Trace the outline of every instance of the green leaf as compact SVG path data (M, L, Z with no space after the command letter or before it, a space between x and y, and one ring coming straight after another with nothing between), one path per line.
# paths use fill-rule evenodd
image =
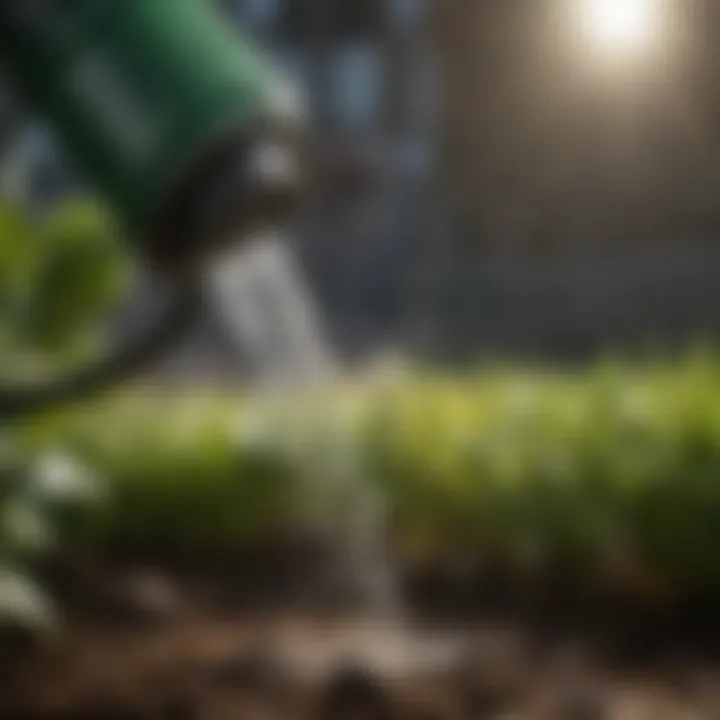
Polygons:
M116 230L108 217L98 208L89 203L74 201L59 207L41 229L39 244L40 257L34 281L32 298L27 308L25 328L27 341L36 347L55 352L79 343L97 328L118 301L127 276L125 258Z
M11 569L0 567L0 626L9 626L20 627L34 631L50 631L56 627L57 619L55 608L41 588L26 575Z
M60 451L54 451L41 454L31 463L29 475L29 495L44 503L70 505L100 504L104 497L98 476L92 472L88 466L74 457Z
M56 540L50 521L37 506L25 499L15 499L3 504L0 510L0 529L2 533L2 547L13 556L26 556L30 554L36 554L50 548Z

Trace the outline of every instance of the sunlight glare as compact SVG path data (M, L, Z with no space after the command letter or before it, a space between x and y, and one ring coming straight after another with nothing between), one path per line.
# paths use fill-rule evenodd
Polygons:
M584 16L583 21L588 38L604 55L614 58L638 55L647 51L655 38L661 14L659 0L584 0Z

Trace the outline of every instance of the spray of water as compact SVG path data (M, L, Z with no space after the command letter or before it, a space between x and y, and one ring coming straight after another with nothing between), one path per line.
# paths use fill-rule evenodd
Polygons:
M335 376L337 365L333 353L323 334L313 297L303 283L290 247L280 233L267 231L250 238L224 256L212 266L208 285L214 309L233 338L249 356L257 382L262 385L274 387L327 381Z
M388 615L394 609L396 594L387 551L384 506L364 467L357 437L349 417L343 417L337 403L323 403L320 387L330 385L340 377L340 366L323 330L318 310L283 233L269 230L247 240L218 261L209 272L208 290L213 308L235 343L248 355L257 383L254 412L268 419L288 413L289 391L300 389L313 391L302 396L312 398L312 408L304 403L295 403L295 438L301 450L309 509L315 510L314 529L325 536L335 555L325 592L349 594L361 602L362 612Z

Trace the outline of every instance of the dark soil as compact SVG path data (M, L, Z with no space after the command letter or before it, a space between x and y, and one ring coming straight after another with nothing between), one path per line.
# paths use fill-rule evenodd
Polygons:
M390 672L381 660L401 632L397 623L355 625L338 613L311 613L276 581L266 586L255 576L252 593L240 591L238 568L197 573L118 569L104 573L76 566L47 573L68 610L68 626L64 637L38 644L17 634L0 647L0 718L127 718L289 720L469 720L523 718L545 720L720 720L720 676L713 608L680 611L611 601L564 602L475 593L448 585L413 582L415 618L410 636L421 640L450 630L467 638L464 650L432 667L417 666L420 650L410 650ZM352 652L363 636L364 652ZM321 648L324 660L311 662Z

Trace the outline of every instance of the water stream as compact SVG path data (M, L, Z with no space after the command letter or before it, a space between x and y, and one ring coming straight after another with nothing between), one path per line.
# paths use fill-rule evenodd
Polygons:
M360 605L362 612L388 618L394 611L397 595L387 548L385 525L386 515L382 499L365 469L357 434L336 401L325 402L329 390L340 379L342 370L331 344L325 335L319 311L286 238L279 231L269 231L248 239L219 260L210 271L208 290L213 310L232 339L249 359L255 379L253 412L273 417L272 413L287 414L290 403L295 417L295 432L299 430L306 445L304 456L308 511L315 512L314 530L322 534L334 555L329 574L316 590L321 593L338 593ZM295 403L294 390L299 390L300 404Z

